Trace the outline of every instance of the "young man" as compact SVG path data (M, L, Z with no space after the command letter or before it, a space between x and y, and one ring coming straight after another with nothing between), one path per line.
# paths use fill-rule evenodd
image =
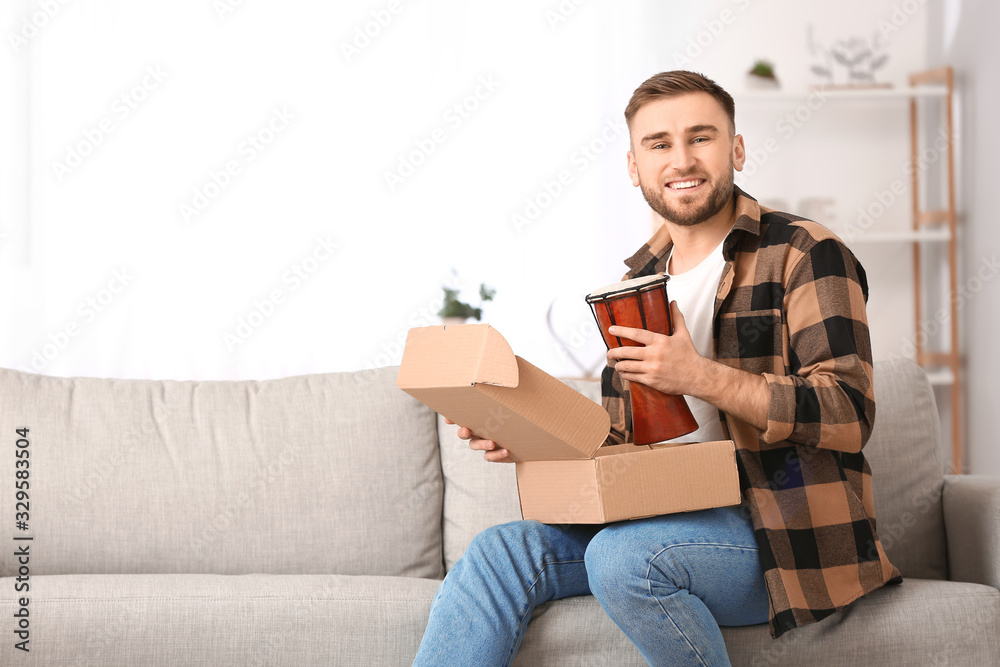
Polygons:
M439 588L415 664L510 664L534 607L544 601L591 593L652 665L729 665L719 626L769 623L772 636L823 618L882 585L901 581L876 537L870 469L861 452L871 430L875 412L871 354L865 309L868 291L864 269L838 238L817 223L764 208L734 185L733 175L746 161L743 138L735 133L733 98L720 87L700 74L677 70L653 76L636 90L625 112L630 131L629 176L665 223L628 261L625 279L666 272L676 332L669 337L638 329L612 327L611 333L645 345L611 349L603 379L604 404L613 418L608 444L629 441L628 382L638 382L665 392L687 396L700 427L688 440L732 439L736 441L743 505L597 526L544 525L526 520L494 527L479 534ZM461 428L458 433L491 461L509 461L506 450Z

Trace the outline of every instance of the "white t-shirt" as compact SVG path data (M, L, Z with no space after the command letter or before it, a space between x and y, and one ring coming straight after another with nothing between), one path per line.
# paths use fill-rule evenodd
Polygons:
M671 278L667 283L668 300L677 302L698 354L713 359L713 345L712 326L714 306L718 286L725 264L721 242L710 254L695 267L681 274L669 273L670 259L668 255L667 274ZM699 426L696 431L672 440L678 442L704 442L722 440L724 435L720 422L718 408L696 397L684 396Z

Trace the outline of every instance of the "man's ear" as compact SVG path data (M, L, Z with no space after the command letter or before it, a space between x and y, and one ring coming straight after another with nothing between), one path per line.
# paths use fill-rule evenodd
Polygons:
M629 176L633 186L638 187L640 182L639 181L638 169L633 152L631 149L627 153L627 165Z
M733 159L734 169L737 171L742 171L746 160L746 154L744 142L742 135L738 134L734 136L733 147Z
M737 171L743 171L743 165L746 164L747 158L747 151L746 146L743 145L743 134L737 134L733 139L733 168Z

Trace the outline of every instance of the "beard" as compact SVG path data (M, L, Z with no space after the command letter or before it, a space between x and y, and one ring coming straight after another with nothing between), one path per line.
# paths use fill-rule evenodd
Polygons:
M647 187L640 177L640 189L649 206L659 215L672 223L683 226L694 226L707 220L723 209L729 201L734 191L734 176L733 172L734 162L730 155L730 168L720 184L712 186L705 201L700 207L692 209L669 205L665 199L659 186L655 187ZM672 180L684 180L683 176ZM711 185L707 178L706 184Z

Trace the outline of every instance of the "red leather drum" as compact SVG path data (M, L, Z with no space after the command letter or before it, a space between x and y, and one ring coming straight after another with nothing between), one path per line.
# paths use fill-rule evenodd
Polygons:
M607 331L613 325L644 329L671 336L673 330L666 287L669 277L661 274L641 277L618 283L596 290L586 297L608 349L624 346L643 346L637 342L612 336ZM631 404L633 440L635 444L650 444L669 440L695 431L699 427L683 396L666 394L636 382L630 382L629 389Z

